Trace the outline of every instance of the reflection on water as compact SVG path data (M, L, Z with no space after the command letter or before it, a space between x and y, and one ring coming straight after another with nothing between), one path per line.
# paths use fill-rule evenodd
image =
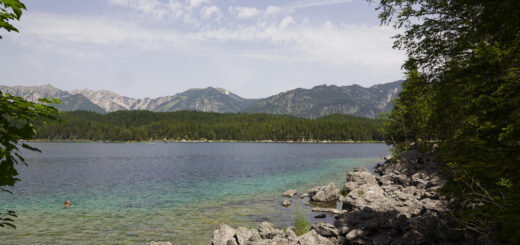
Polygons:
M12 244L27 243L48 244L109 243L141 243L152 240L167 240L179 244L207 244L213 230L218 223L224 222L234 226L256 226L259 222L268 221L279 227L291 226L296 209L302 206L311 221L316 221L306 199L293 198L291 207L285 208L280 205L282 192L293 187L301 193L316 185L324 185L333 180L339 186L345 178L345 171L357 166L371 166L379 160L378 156L387 154L387 147L382 144L259 144L242 143L156 144L48 143L34 143L45 152L41 154L25 152L31 166L21 169L21 180L13 190L14 195L0 194L0 210L15 209L19 216L16 220L17 230L0 230L3 243ZM67 209L62 208L63 200L71 199L74 205ZM328 214L326 220L333 221Z

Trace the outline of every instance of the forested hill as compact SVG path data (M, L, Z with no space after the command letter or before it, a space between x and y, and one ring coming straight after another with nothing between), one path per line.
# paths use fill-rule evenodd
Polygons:
M269 140L278 141L325 140L338 141L364 141L383 140L376 120L367 118L336 114L312 120L280 115L255 114L216 113L189 111L167 112L135 111L119 111L105 114L83 111L66 112L62 117L65 123L48 125L37 125L38 139L47 140L92 140L115 141L138 141L159 140L165 138L172 140L230 140L253 141Z
M316 86L310 89L304 89L300 88L284 92L258 101L243 110L243 112L258 113L265 113L287 115L291 115L306 118L316 118L327 115L334 114L345 114L372 118L376 118L382 112L387 112L392 110L393 106L393 101L397 96L401 90L401 83L404 81L394 81L396 82L375 85L367 88L357 85L346 86L324 85Z

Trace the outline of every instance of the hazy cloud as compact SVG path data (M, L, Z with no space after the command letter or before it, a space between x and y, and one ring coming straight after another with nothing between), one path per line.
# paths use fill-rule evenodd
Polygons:
M257 8L253 7L238 7L230 6L228 9L229 12L234 15L241 19L246 19L251 18L259 14L260 12Z
M220 9L215 5L213 5L211 6L202 8L201 13L202 17L206 19L213 17L217 18L215 19L219 19L222 17L222 13Z

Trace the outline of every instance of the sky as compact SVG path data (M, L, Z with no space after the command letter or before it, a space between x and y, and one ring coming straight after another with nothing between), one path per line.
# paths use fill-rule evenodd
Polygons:
M395 81L404 78L401 66L405 59L404 51L392 49L392 37L397 31L387 26L381 26L377 16L376 5L364 0L107 0L22 0L27 8L19 22L11 22L19 29L19 33L1 30L0 51L0 85L24 85L28 86L50 84L60 89L71 90L77 89L110 90L122 95L138 98L172 95L191 88L220 87L246 98L261 98L296 88L310 88L317 85L325 84L341 86L355 84L367 87L375 84Z

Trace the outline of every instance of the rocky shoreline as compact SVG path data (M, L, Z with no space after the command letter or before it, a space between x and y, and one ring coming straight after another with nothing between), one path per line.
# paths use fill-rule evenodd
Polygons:
M402 153L397 160L387 156L384 163L376 166L374 171L376 175L364 168L357 168L347 173L346 183L341 190L336 189L333 183L323 187L315 187L308 191L309 199L316 202L335 201L342 201L342 210L313 208L313 211L328 212L335 216L334 224L324 223L311 224L310 231L300 236L296 235L294 227L289 227L285 229L276 229L273 224L266 222L261 223L258 228L251 229L243 227L233 228L225 224L219 224L212 237L211 245L237 245L248 244L252 245L271 244L322 244L326 245L339 244L478 244L478 240L460 231L449 228L454 226L445 215L447 203L436 193L445 182L438 173L438 164L434 162L432 153L421 153L415 150ZM283 205L290 205L290 200L297 195L294 190L289 190L283 194L288 200L283 200ZM342 197L339 193L347 195Z

